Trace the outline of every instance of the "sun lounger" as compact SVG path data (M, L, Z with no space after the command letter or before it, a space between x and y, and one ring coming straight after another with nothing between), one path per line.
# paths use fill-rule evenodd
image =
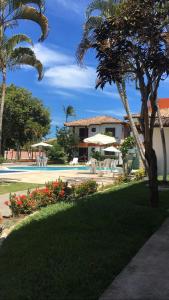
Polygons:
M77 165L78 163L78 158L76 157L74 158L73 158L72 162L71 160L69 164L72 165Z

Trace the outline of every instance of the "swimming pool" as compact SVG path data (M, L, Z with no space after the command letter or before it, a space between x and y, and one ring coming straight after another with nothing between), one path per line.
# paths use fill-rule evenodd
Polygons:
M83 170L89 170L89 167L84 166L72 167L61 166L55 167L45 167L29 166L21 167L23 166L19 167L9 167L9 170L14 172L19 171L61 171L76 170L74 171Z
M0 174L4 174L15 173L19 173L23 171L20 170L0 170Z

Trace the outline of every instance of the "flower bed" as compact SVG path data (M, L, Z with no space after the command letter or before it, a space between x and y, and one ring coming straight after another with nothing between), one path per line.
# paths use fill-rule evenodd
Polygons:
M60 180L58 181L50 182L46 184L45 188L38 188L30 192L29 189L26 195L21 195L17 196L16 194L11 194L9 201L5 201L5 204L9 206L12 212L12 216L26 215L31 213L43 207L63 201L73 201L78 199L92 194L97 191L97 184L94 180L90 180L75 186L73 184L70 188L67 183L65 183Z

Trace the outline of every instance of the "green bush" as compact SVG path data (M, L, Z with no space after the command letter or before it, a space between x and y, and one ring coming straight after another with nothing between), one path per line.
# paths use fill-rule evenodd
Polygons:
M118 185L122 183L126 183L131 181L131 178L129 176L125 175L119 175L115 180L115 185Z
M3 156L0 156L0 164L2 164L5 160Z
M9 206L12 212L13 216L22 215L26 215L38 210L39 209L46 206L60 202L73 201L78 199L92 194L97 191L97 183L91 180L87 181L76 186L68 186L68 183L63 182L60 180L56 181L47 183L44 188L38 188L30 192L28 190L27 195L21 195L17 196L16 194L11 194L9 201L3 202L8 206Z
M56 163L62 164L66 163L67 159L67 157L62 147L56 142L52 145L54 146L48 150L48 156L49 160L50 160Z
M96 192L98 187L98 185L95 181L91 180L89 180L85 182L80 184L75 187L75 194L76 198L80 198L86 196L87 196Z
M137 181L142 180L145 176L145 170L144 169L140 169L134 173L134 179Z

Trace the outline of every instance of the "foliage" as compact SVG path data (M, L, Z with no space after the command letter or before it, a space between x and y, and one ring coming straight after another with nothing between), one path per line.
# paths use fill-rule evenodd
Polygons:
M3 156L0 156L0 164L2 164L5 160Z
M15 148L19 146L23 146L25 144L29 142L33 142L40 139L45 136L49 132L50 126L50 115L48 109L44 107L41 101L36 98L27 90L23 88L19 88L11 84L7 89L6 99L5 104L4 110L3 125L3 149L11 148Z
M49 160L53 161L53 162L62 164L66 163L67 159L67 157L63 149L58 143L59 142L54 142L53 145L54 146L47 151Z
M76 198L80 198L86 196L87 196L96 192L97 192L98 185L95 181L91 180L89 180L76 186L75 187L75 194Z
M100 161L104 160L104 156L102 155L103 154L98 151L93 151L92 155L92 159L93 158L99 161Z
M57 128L56 131L57 141L60 146L64 148L64 151L68 157L68 160L71 160L75 155L77 151L77 147L79 139L78 138L72 131L72 130L66 127L61 127L63 128Z
M134 173L134 177L136 181L142 180L145 176L145 170L144 169L140 169Z
M75 110L73 106L69 105L66 107L64 105L63 109L66 117L66 122L67 122L69 117L77 116L76 115Z
M133 137L132 136L128 136L130 137L125 138L124 142L121 144L123 145L121 145L119 150L121 151L123 159L124 158L125 158L129 150L133 148L135 145L135 141Z
M114 185L115 183L115 185L119 185L123 183L127 183L131 181L131 178L127 175L120 175L116 178L115 179Z
M74 186L69 187L67 183L65 183L60 180L53 182L48 182L44 188L38 188L30 192L28 189L27 195L21 195L17 196L16 194L11 194L9 201L5 201L5 204L9 206L12 212L13 216L24 214L29 214L43 207L63 201L74 201L82 197L90 195L97 191L97 182L90 180L85 182L77 185L78 186Z

